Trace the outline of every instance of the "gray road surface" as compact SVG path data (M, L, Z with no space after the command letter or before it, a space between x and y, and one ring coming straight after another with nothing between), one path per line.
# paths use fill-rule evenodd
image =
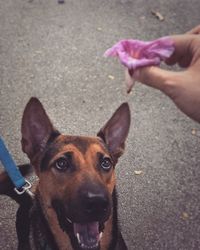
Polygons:
M168 98L158 91L137 84L132 94L128 98L125 93L123 68L115 60L102 58L104 51L120 39L127 38L150 40L165 35L184 32L200 23L200 0L194 0L95 0L65 0L65 4L60 5L54 0L0 0L0 133L6 141L17 163L25 163L27 159L20 149L20 126L23 109L31 96L37 96L43 103L56 127L63 132L70 134L94 135L123 101L129 101L132 113L132 123L125 154L121 159L117 168L119 199L119 212L122 231L129 249L134 250L200 250L200 126L181 113ZM5 250L16 249L17 244L14 225L17 206L9 198L0 197L0 249ZM158 20L151 14L151 10L159 11L165 18L162 22ZM135 175L134 170L142 170L142 175Z

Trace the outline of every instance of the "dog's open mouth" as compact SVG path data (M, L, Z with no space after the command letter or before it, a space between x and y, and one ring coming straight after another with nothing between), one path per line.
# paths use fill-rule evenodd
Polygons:
M73 223L73 225L74 233L77 239L79 244L82 249L97 249L99 244L99 242L102 236L102 232L100 232L100 229L99 222L91 222L85 224Z
M67 216L66 215L64 207L59 201L54 201L53 204L53 208L54 206L57 215L59 224L63 231L67 233L70 236L74 249L85 250L98 250L100 246L100 241L102 237L104 229L104 224L105 220L99 221L87 221L81 222L77 221L73 221Z

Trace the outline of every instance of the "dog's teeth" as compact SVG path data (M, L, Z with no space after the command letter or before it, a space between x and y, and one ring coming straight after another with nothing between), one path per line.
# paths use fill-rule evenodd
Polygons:
M102 231L99 236L100 241L103 235Z
M76 236L78 240L79 245L81 243L80 238L80 234L78 233L77 232Z

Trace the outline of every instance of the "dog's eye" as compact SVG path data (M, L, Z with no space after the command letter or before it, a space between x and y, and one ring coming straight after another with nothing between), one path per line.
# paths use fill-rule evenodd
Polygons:
M65 171L69 166L68 160L67 159L63 157L64 158L60 158L55 162L55 166L58 170L62 171Z
M107 157L106 157L102 160L101 164L101 168L102 168L107 171L109 171L111 169L112 165L111 160Z

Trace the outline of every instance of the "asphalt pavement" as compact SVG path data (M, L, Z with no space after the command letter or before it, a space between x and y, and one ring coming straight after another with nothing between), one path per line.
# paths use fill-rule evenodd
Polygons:
M132 123L124 154L117 167L117 182L119 197L119 213L121 228L129 250L200 250L200 126L181 113L171 101L160 92L137 83L132 93L128 97L125 92L123 67L115 60L102 57L105 50L121 39L128 38L150 40L171 34L182 33L200 23L200 0L156 0L67 0L61 5L55 0L0 0L0 133L4 138L14 158L18 164L27 162L27 158L22 152L20 144L20 127L23 109L31 96L37 96L44 105L55 126L61 131L68 134L95 135L105 122L122 102L128 101L132 112ZM17 245L15 229L15 213L18 206L8 198L0 197L0 249L5 250L16 249ZM162 21L153 16L151 11L157 11L164 17Z

